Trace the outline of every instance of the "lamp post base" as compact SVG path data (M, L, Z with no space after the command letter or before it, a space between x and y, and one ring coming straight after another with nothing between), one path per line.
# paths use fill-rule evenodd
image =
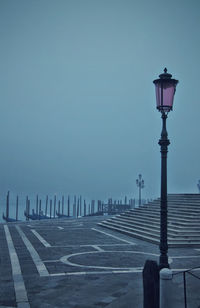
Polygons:
M164 268L170 268L168 261L168 257L165 253L165 255L160 255L159 264L159 270L163 269Z

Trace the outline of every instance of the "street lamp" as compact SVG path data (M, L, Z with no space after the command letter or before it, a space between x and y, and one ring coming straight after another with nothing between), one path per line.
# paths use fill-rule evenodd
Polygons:
M144 179L143 181L142 176L143 175L139 174L139 178L137 179L136 180L136 185L138 186L139 190L139 207L141 204L141 189L145 188L144 187Z
M161 148L161 187L160 210L160 256L159 265L160 269L164 268L169 267L167 254L168 250L167 235L167 159L168 145L171 143L168 139L168 134L166 128L166 122L167 116L169 111L172 110L173 104L174 95L176 90L176 86L179 80L171 79L172 75L168 73L165 67L164 73L159 75L159 79L154 80L153 83L155 84L156 96L157 109L161 112L162 126L161 139L159 140L159 144Z

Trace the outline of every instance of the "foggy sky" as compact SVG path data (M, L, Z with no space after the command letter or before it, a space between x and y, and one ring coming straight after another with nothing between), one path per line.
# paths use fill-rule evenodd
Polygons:
M126 195L136 197L138 193L135 181L140 172L146 184L142 195L147 198L158 197L160 193L160 149L158 143L161 130L161 119L156 107L153 81L167 67L169 72L179 81L174 102L174 109L168 116L167 126L170 142L168 157L168 192L198 192L196 185L200 177L199 162L200 153L199 130L200 104L199 100L200 28L200 4L198 0L141 1L129 0L0 0L0 193L5 193L8 189L14 192L67 193L79 193L91 198L103 199L112 196L116 198Z

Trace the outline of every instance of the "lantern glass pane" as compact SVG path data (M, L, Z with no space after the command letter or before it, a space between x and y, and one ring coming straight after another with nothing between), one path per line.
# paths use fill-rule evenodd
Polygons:
M160 110L162 110L167 112L171 110L173 105L173 101L175 90L175 84L171 82L168 82L164 81L166 82L157 83L155 86L156 92L156 96L157 108Z

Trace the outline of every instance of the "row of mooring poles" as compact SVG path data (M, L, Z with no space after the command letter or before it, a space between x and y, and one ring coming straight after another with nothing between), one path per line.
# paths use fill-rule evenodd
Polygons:
M94 201L96 200L92 200L87 204L85 199L82 199L82 196L76 197L78 196L74 195L72 207L72 212L71 210L70 197L68 194L67 203L67 209L65 215L65 199L63 195L61 200L57 200L56 194L51 200L47 194L46 196L44 211L44 213L42 209L42 202L37 193L36 200L35 209L32 209L32 213L30 213L30 206L31 202L28 196L26 198L26 203L25 207L27 215L26 219L29 220L29 214L36 214L40 220L40 218L43 215L48 216L48 212L50 218L56 218L57 214L69 216L71 214L75 217L79 217L89 215L93 215L104 211L104 203L100 200ZM135 199L128 200L126 196L125 196L124 200L114 200L110 197L107 204L130 204L133 208L135 205ZM6 218L9 218L9 203L10 195L9 190L6 197ZM18 220L19 203L19 199L17 195L16 202L16 220Z
M61 200L57 200L56 194L53 199L49 199L48 195L46 196L45 207L45 215L47 215L48 211L48 204L50 207L50 218L54 218L59 214L63 215L70 216L70 197L68 194L67 203L67 214L64 214L64 196L62 196ZM88 214L94 213L95 211L95 202L93 199L92 201L91 211L90 209L90 203L88 206L88 212L87 209L87 205L85 200L85 198L83 202L84 206L84 212L82 209L82 196L78 197L78 199L76 195L74 196L73 209L73 216L75 217L79 217L83 215L85 216ZM39 215L43 214L42 207L42 200L40 200L37 194L36 199L36 206L35 211L37 215ZM30 210L29 210L27 205L26 206L26 210L27 214L30 214ZM26 203L27 204L27 200Z
M46 194L44 213L42 209L42 202L37 193L36 198L35 209L32 209L32 213L30 213L31 207L31 202L28 196L26 198L26 203L25 207L27 215L26 219L28 220L30 214L36 214L39 218L43 215L47 216L49 212L49 218L56 218L57 214L69 216L73 215L73 217L79 217L89 215L93 215L104 211L104 203L100 200L94 201L96 200L92 200L87 204L85 199L82 199L82 196L77 197L75 194L73 198L72 211L71 210L71 206L70 197L68 194L67 203L67 209L65 214L65 199L62 195L61 200L57 200L56 194L51 200ZM130 204L133 208L135 204L135 200L133 199L128 200L126 196L125 196L124 200L112 200L112 198L108 199L108 204ZM10 195L8 190L6 198L6 218L9 218L9 203ZM16 202L16 220L18 220L19 199L17 195Z

